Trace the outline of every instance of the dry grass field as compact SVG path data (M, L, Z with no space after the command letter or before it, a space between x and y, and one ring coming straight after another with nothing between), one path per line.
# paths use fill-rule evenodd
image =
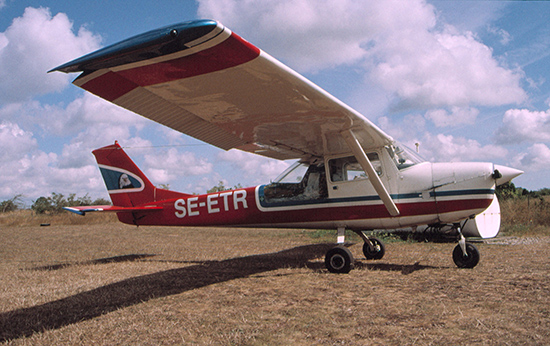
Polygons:
M392 242L386 244L386 256L379 262L364 261L359 242L349 247L357 259L356 268L348 275L329 274L324 268L323 260L327 238L312 238L313 231L292 230L220 229L186 229L155 227L132 227L114 222L112 218L95 219L89 224L73 224L65 219L50 218L50 226L40 226L43 220L36 218L23 225L0 219L0 342L10 345L387 345L548 345L550 338L550 237L530 235L492 244L478 244L482 262L472 270L456 268L451 259L452 244Z

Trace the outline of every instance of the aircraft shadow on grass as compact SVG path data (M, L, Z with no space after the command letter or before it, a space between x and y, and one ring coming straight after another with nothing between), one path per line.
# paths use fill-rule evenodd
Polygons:
M62 269L77 265L87 265L104 264L111 263L130 262L142 260L142 259L157 256L153 254L131 254L129 255L125 255L103 258L86 261L76 262L70 263L63 263L52 265L42 266L30 268L29 270L40 271L53 271Z
M30 336L37 332L56 329L103 315L121 308L135 305L152 299L174 295L210 285L284 268L294 268L307 267L313 269L322 269L322 264L318 267L312 260L323 256L334 244L318 244L297 247L275 253L243 257L219 261L212 261L194 265L131 278L40 305L6 312L0 314L0 342ZM362 267L394 271L400 270L404 273L426 268L417 264L409 266L380 265L374 267L358 264ZM152 255L129 255L132 257L120 256L113 260L103 259L85 262L106 263L136 260ZM56 270L61 268L41 267L34 270Z

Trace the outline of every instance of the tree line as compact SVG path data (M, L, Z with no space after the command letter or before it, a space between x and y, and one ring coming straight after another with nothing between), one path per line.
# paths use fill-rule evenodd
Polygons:
M37 214L57 214L65 212L64 207L69 207L95 205L111 205L110 201L103 198L92 200L90 196L87 194L81 197L77 197L76 194L70 194L66 196L62 194L53 192L50 196L42 196L33 202L30 208L32 210ZM0 213L4 213L18 210L25 209L25 205L22 200L23 196L21 193L9 199L0 202ZM207 193L218 192L233 189L243 188L239 183L232 188L230 187L225 187L223 182L220 180L218 184L207 190ZM169 189L168 185L162 183L161 188Z
M502 185L496 187L496 194L499 200L515 199L528 198L542 198L546 196L550 195L550 188L544 188L534 191L528 190L524 188L520 187L516 187L513 182L508 182Z
M69 194L67 197L62 194L53 192L50 196L42 196L33 202L30 209L34 211L37 214L58 214L65 211L63 207L85 206L90 205L111 205L110 201L103 198L92 200L90 196L86 195L81 197L76 197L76 194ZM26 208L22 200L22 195L20 194L10 199L0 202L0 212L9 212Z

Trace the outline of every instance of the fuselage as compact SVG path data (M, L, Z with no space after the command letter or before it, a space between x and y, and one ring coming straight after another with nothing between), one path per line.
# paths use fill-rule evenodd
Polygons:
M381 152L375 157L379 175L399 210L399 216L391 216L365 176L353 171L353 162L346 162L347 157L328 158L320 164L309 166L299 182L280 182L252 187L200 195L183 195L179 197L150 203L162 207L162 211L141 213L119 213L119 219L125 223L145 225L195 226L275 227L302 228L344 228L356 230L373 229L391 229L426 224L457 222L484 211L492 202L495 195L494 165L490 163L435 163L423 162L400 168ZM344 169L346 177L337 176L339 167Z

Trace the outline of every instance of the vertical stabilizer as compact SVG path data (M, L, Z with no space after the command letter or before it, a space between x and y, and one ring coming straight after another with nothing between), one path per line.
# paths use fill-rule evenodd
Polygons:
M115 144L94 150L93 153L96 158L99 167L107 189L114 206L132 207L155 201L155 187L124 151L117 141Z
M93 153L96 158L99 167L107 189L114 206L127 207L134 207L153 203L157 201L172 198L178 198L188 195L182 193L156 188L123 150L116 141L115 144L94 150Z

